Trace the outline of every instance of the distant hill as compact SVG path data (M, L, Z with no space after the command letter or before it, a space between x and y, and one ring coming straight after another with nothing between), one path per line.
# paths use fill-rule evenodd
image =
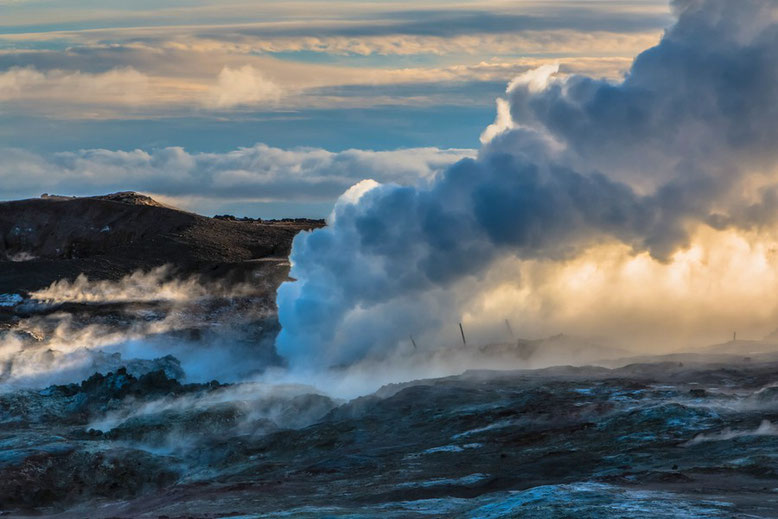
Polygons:
M256 260L271 258L286 259L290 251L292 239L298 232L323 226L324 221L300 219L277 221L225 218L211 218L168 207L143 194L132 192L122 192L101 196L79 198L44 194L41 198L0 203L0 293L38 290L60 279L73 279L84 272L92 280L117 279L138 270L146 270L169 263L182 275L199 274L212 277L242 277L256 266Z

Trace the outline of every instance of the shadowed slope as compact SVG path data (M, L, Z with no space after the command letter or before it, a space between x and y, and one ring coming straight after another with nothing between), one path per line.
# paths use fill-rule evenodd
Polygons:
M271 257L287 259L293 237L301 230L323 226L323 220L262 221L235 221L210 218L163 206L149 197L129 192L90 198L74 198L47 196L43 198L0 203L0 292L38 290L60 279L72 279L83 273L93 280L118 279L137 270L148 270L159 265L172 264L179 275L202 274L222 278L245 273L245 262Z

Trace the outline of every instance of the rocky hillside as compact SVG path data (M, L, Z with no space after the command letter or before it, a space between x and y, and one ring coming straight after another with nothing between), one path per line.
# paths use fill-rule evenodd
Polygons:
M0 203L0 293L38 290L60 279L72 279L83 273L93 280L115 280L139 270L147 270L170 263L180 275L199 274L219 277L242 276L253 261L269 258L287 258L293 237L300 231L322 226L324 221L302 219L278 221L242 220L223 218L210 218L164 206L151 198L137 193L127 192L91 198L76 198L44 195L40 198Z

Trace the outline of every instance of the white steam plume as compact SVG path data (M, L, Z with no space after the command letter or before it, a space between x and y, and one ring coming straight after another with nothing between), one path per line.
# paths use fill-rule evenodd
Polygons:
M202 280L195 276L183 279L176 278L172 267L164 266L147 271L137 271L117 281L91 281L83 275L73 281L61 280L44 289L30 293L30 300L8 298L8 304L25 308L33 314L18 321L15 327L0 331L0 393L18 388L39 387L51 384L78 381L97 371L106 372L123 365L129 366L172 354L179 359L188 381L203 381L217 378L222 381L233 381L264 369L276 356L271 352L274 327L274 310L267 294L271 293L272 281L259 279L252 283L224 283ZM56 307L67 302L85 305L115 305L111 317L100 317L100 312L70 313Z
M689 249L700 232L769 233L778 213L778 24L778 5L772 0L679 0L672 2L678 19L659 44L638 56L621 84L583 76L559 77L549 68L511 83L506 95L511 119L506 121L505 106L476 158L462 160L438 176L427 188L380 184L338 204L327 228L297 236L292 251L294 283L283 284L277 298L283 331L277 341L278 351L296 365L333 365L353 362L377 351L390 351L414 336L429 344L448 341L440 331L456 322L485 290L478 281L494 275L493 266L506 260L568 265L602 247L622 247L626 258L642 257L659 266L672 264L679 253Z
M176 277L172 265L164 265L145 271L140 270L128 275L117 281L105 280L90 280L83 273L74 280L63 279L53 283L48 287L31 293L32 299L49 304L72 303L113 303L167 301L181 302L216 297L240 297L255 294L258 287L247 284L227 287L219 283L208 283L194 276L183 279Z

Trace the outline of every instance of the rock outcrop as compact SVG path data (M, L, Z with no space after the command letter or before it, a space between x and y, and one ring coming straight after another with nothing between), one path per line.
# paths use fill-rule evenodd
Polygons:
M268 258L287 259L292 240L299 231L319 227L325 223L321 220L237 221L210 218L164 206L147 196L131 192L123 192L99 197L79 198L48 196L42 198L0 203L0 294L24 290L29 291L43 288L60 279L74 279L82 273L94 280L107 279L116 280L138 270L148 270L166 264L174 265L181 275L203 273L218 277L245 274L248 263Z

